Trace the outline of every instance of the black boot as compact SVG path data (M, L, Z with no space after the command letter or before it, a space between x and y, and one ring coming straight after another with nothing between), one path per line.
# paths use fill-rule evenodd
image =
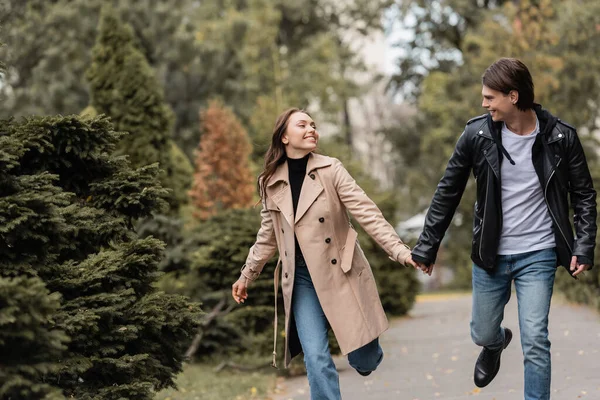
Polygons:
M500 368L500 357L502 352L509 344L512 338L512 332L509 328L504 328L505 336L503 347L497 350L490 350L484 347L479 356L475 365L474 374L474 381L475 385L481 388L487 386L496 376Z

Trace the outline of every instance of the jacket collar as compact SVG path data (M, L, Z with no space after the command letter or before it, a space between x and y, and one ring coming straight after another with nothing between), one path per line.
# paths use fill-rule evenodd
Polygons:
M556 129L554 129L557 123L558 119L540 105L540 104L534 103L534 109L540 125L540 133L546 138L547 142L552 142L560 139L565 135L559 136L560 132ZM489 114L486 117L486 123L481 125L478 131L483 136L489 139L500 141L501 136L500 134L503 122L501 121L494 122Z
M307 163L307 174L310 174L314 170L328 166L332 164L331 158L329 157L318 154L311 152ZM286 184L289 184L289 177L288 164L285 160L280 165L275 172L271 177L267 183L267 187L270 187L281 181L286 182Z

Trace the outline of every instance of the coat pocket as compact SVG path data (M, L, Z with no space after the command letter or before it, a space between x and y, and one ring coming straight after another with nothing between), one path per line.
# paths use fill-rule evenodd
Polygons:
M350 228L349 229L347 236L344 247L342 249L342 259L340 265L342 270L346 273L350 270L352 266L353 256L356 244L357 236L358 238L358 233L354 229Z

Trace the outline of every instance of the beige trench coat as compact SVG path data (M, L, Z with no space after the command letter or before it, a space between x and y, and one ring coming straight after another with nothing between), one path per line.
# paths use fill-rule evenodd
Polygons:
M246 263L242 269L242 275L252 282L257 278L266 262L278 251L280 258L276 271L275 288L277 293L280 268L285 314L285 368L289 366L292 358L299 353L300 349L290 350L290 320L295 270L295 232L323 310L344 355L370 342L381 335L388 327L388 322L381 303L371 268L357 240L357 234L349 222L347 210L372 238L386 251L390 258L404 264L410 256L410 249L401 240L391 225L385 220L377 206L356 183L338 159L311 153L307 165L307 173L303 183L295 216L292 201L287 162L282 164L267 183L266 198L263 202L262 221L255 244L250 248ZM275 341L277 334L277 318L275 318Z

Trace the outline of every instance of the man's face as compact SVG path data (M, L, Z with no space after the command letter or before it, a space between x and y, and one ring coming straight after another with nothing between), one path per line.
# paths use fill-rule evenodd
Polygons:
M483 84L482 91L482 107L486 108L494 121L505 121L507 117L513 114L517 111L516 103L518 99L518 93L512 90L509 94L505 94L499 91L493 90Z

